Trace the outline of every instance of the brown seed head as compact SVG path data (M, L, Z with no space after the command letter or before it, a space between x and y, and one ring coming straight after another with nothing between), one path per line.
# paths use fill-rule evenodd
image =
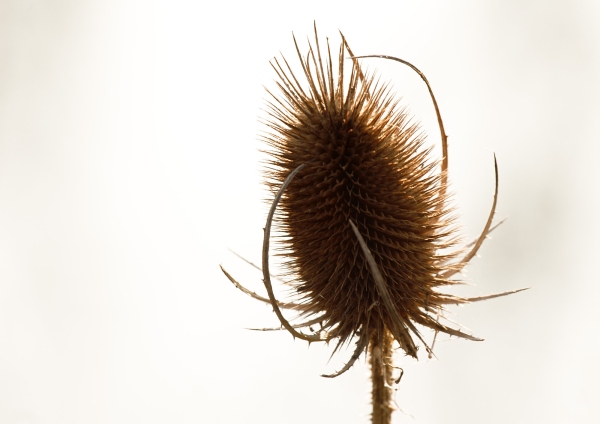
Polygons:
M451 263L456 254L448 254L456 240L446 188L447 157L440 162L432 160L421 134L386 86L372 76L365 76L356 57L346 61L345 52L353 56L343 36L335 63L327 42L327 52L322 54L315 29L315 50L311 45L305 57L295 45L303 70L303 76L295 76L285 58L272 63L278 77L279 94L273 94L267 110L269 117L265 123L269 129L262 137L269 147L265 174L267 184L276 195L267 223L263 251L263 270L269 299L248 292L227 273L229 279L255 298L271 303L283 326L295 336L309 341L338 339L337 348L357 336L357 347L349 363L333 377L346 371L369 345L382 346L382 340L390 333L408 355L416 357L417 347L411 336L416 335L429 350L414 324L472 340L480 340L440 322L444 305L487 299L509 293L469 299L441 293L436 288L456 283L450 278L474 256L490 229L497 197L497 188L488 222L471 251L458 263ZM284 303L275 300L268 269L269 238L272 216L277 206L276 227L282 236L277 239L293 290L293 302ZM293 326L282 316L279 307L298 310L305 321ZM441 131L443 152L447 152L443 126L434 96L424 75L408 62L392 58L409 66L419 74L427 84L437 112ZM321 330L311 336L296 329L319 323Z
M386 86L379 83L371 76L364 77L357 60L345 61L345 44L340 45L337 64L338 72L335 76L331 53L322 58L317 38L315 51L311 48L305 60L298 51L307 84L301 85L296 77L278 61L274 62L283 98L275 97L269 108L271 132L263 138L271 148L267 180L273 189L279 189L289 174L301 164L307 164L290 183L280 201L279 228L287 237L283 242L286 252L286 266L297 279L293 281L299 302L307 306L305 314L320 316L329 338L339 338L341 344L358 333L366 335L383 334L383 329L395 327L382 299L358 240L348 222L355 224L372 254L386 284L391 302L405 325L411 321L435 328L436 319L428 313L438 307L436 287L451 282L439 276L447 269L448 256L438 253L443 249L453 246L445 191L440 178L434 171L438 164L430 159L417 126L411 123ZM407 340L404 347L408 354L415 356L414 344Z

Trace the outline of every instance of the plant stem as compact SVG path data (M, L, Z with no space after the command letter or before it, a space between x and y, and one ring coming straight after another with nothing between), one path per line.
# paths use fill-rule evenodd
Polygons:
M373 336L371 340L369 352L369 362L371 367L372 383L372 424L391 424L391 417L394 410L392 403L393 368L392 357L392 349L393 337L388 329L384 328L383 333L383 337Z

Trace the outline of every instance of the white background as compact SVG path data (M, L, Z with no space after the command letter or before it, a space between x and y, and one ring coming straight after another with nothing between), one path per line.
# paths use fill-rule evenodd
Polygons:
M262 291L259 274L227 251L228 247L258 263L266 209L259 171L258 115L266 97L263 88L274 80L269 61L281 51L293 60L292 30L303 47L316 19L320 34L337 46L342 29L356 54L390 54L412 61L427 75L437 96L450 138L450 174L466 239L478 234L485 222L493 194L492 151L497 153L500 169L499 217L510 218L489 239L463 278L473 285L460 292L470 296L531 286L527 292L453 310L456 320L486 341L478 343L445 338L436 345L437 360L398 358L406 373L395 398L405 413L395 413L394 423L600 423L597 404L600 369L598 358L598 244L600 207L597 164L600 132L600 7L596 1L272 1L232 2L162 1L4 0L0 2L0 423L367 423L369 411L368 370L363 361L334 381L318 375L338 369L352 351L344 351L328 363L331 347L305 344L284 333L256 333L243 328L278 325L270 309L239 293L218 270L221 262L254 291ZM435 118L422 81L400 65L373 60L364 64L390 82L429 134L431 144L439 142Z

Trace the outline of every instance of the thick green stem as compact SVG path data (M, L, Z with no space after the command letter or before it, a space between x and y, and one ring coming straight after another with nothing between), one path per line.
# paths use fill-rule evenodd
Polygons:
M370 343L369 354L369 360L371 368L372 382L372 424L391 424L391 417L394 410L392 403L392 398L393 392L391 387L393 383L392 345L394 337L386 327L383 332L383 338L374 333Z

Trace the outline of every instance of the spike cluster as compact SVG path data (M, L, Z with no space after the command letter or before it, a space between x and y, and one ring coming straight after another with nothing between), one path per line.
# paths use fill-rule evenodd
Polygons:
M269 147L265 177L275 197L267 222L263 252L263 269L268 299L247 291L226 272L229 279L253 297L272 304L283 327L295 336L308 341L337 341L336 349L355 338L356 349L346 367L328 377L336 376L347 370L368 346L385 346L390 335L409 356L417 357L416 337L430 350L414 324L472 340L480 340L440 322L444 305L487 299L499 295L470 299L441 293L436 289L456 283L450 278L472 258L490 230L497 197L497 186L491 213L482 234L466 256L456 262L456 238L446 187L447 157L438 162L430 159L430 150L424 146L424 138L386 86L372 76L365 75L344 38L334 62L328 42L326 53L322 53L315 29L315 42L305 57L295 44L304 75L295 76L285 58L273 62L280 94L273 94L267 110L269 117L265 123L269 129L262 137ZM281 303L273 295L268 266L271 223L274 217L278 234L277 245L283 255L293 293L291 302ZM448 151L441 118L427 79L413 66L399 59L390 58L411 66L427 84L438 114L444 154ZM292 326L281 313L280 308L295 309L305 321ZM319 332L306 333L299 330L319 323ZM354 59L347 61L346 53Z

